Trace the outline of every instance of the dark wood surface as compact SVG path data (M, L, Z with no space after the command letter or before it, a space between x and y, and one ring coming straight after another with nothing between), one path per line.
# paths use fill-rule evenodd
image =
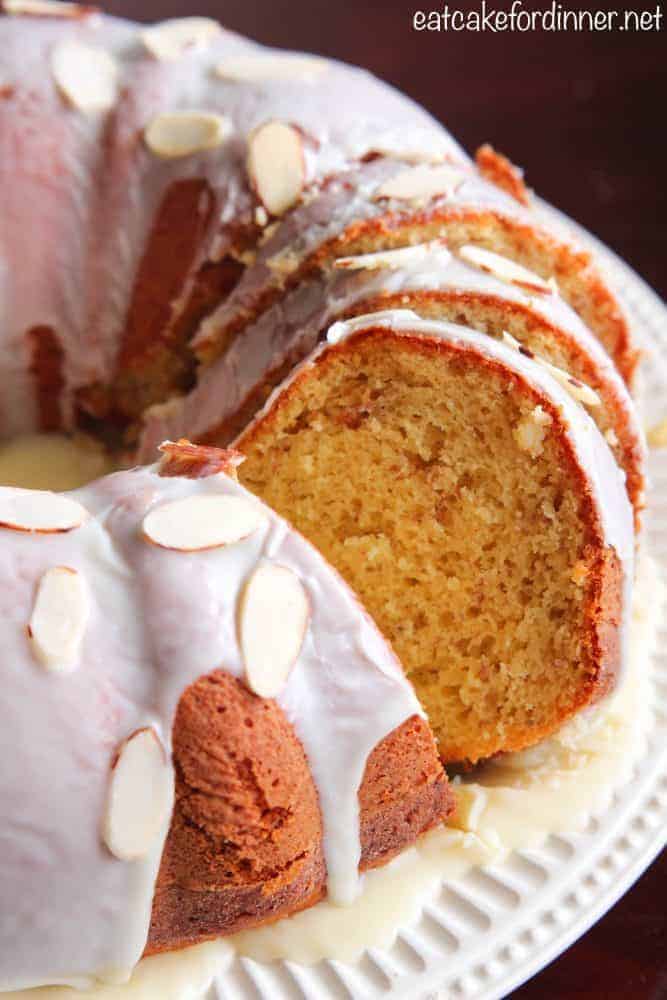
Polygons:
M355 0L208 0L111 0L101 5L109 12L145 21L194 13L214 16L233 29L268 44L314 51L364 66L411 95L444 122L469 151L488 140L525 168L528 182L542 195L601 237L667 298L667 32L476 34L471 32L430 34L413 32L411 25L414 9L443 11L441 0L373 0L364 4ZM662 856L618 905L562 957L512 995L518 1000L622 1000L667 1000L667 855ZM593 3L592 9L623 8L624 4ZM654 1L626 7L656 10ZM478 5L461 0L450 7L472 8ZM543 5L526 1L525 8L534 11ZM571 10L584 6L562 0ZM494 6L507 9L509 3L499 0Z

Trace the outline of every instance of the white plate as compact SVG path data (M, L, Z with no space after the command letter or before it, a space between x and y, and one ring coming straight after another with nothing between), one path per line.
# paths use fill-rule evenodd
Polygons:
M210 1000L357 1000L498 1000L539 971L577 939L619 899L663 848L667 826L667 625L659 629L659 650L652 666L653 698L645 753L636 763L631 779L614 794L607 807L592 818L583 834L553 836L538 850L515 851L504 864L473 870L461 880L445 884L416 924L400 931L395 945L386 951L372 950L353 966L327 961L307 968L290 963L262 964L238 957L210 991ZM647 354L643 366L645 420L649 427L667 414L667 307L631 269L597 241L550 207L542 206L551 219L576 230L581 240L593 246L629 311L637 338ZM647 550L667 572L667 452L651 453Z

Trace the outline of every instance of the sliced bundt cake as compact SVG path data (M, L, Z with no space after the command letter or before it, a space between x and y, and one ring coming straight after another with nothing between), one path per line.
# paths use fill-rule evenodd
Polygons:
M628 494L640 510L642 444L626 390L638 358L622 310L589 253L536 213L519 171L487 146L474 163L425 111L362 71L320 58L264 49L196 16L146 27L105 17L86 4L6 0L0 24L0 314L2 321L0 434L85 428L119 451L149 462L162 438L196 435L210 444L229 441L297 362L304 362L241 438L250 455L243 482L298 525L354 586L404 661L424 703L421 707L391 648L338 574L305 539L235 481L238 453L181 443L165 445L161 466L122 472L65 495L0 487L0 651L4 673L0 744L10 765L0 775L0 989L123 979L141 955L173 949L291 914L325 896L350 901L361 870L381 864L451 812L454 803L422 707L433 717L443 759L470 761L534 743L610 688L622 661L633 548L631 508L610 446L627 474ZM309 356L331 320L405 303L417 309L336 324L326 343ZM481 333L437 321L466 321ZM437 250L412 245L438 239Z
M404 246L436 238L445 238L452 248L471 243L496 252L532 270L546 280L554 277L565 298L602 342L626 380L631 381L638 358L622 308L600 274L590 254L565 234L479 175L470 164L379 164L376 175L365 179L364 187L352 184L354 197L340 195L347 210L354 205L351 219L328 219L324 203L320 208L320 216L327 219L326 226L313 227L313 217L317 212L317 199L296 208L259 247L255 257L226 301L202 324L192 343L200 358L206 361L226 347L232 336L243 330L247 322L285 291L319 270L330 268L338 257Z
M241 474L244 484L290 518L321 550L352 585L396 649L428 713L445 760L474 760L535 743L610 688L622 661L633 549L632 514L621 474L607 445L580 402L580 384L556 379L548 368L508 345L457 326L419 319L414 313L400 311L363 317L332 327L328 339L275 394L238 443L248 457Z
M172 418L172 407L157 408L148 415L141 453L149 454L165 436L173 436L185 425L190 433L224 445L240 432L277 384L316 345L333 321L387 308L411 308L421 316L465 324L500 339L507 332L520 342L525 353L533 353L583 383L579 397L607 440L627 477L628 494L638 514L644 503L644 437L629 393L610 357L559 294L557 286L509 260L470 243L452 252L441 240L396 250L337 259L333 273L317 274L303 282L249 325L229 350L202 375L199 388L175 408L176 420Z
M0 526L3 580L0 643L3 672L0 742L7 765L0 774L0 989L124 978L143 953L176 948L278 918L330 895L342 903L355 896L358 870L382 864L449 813L453 803L428 725L394 655L346 585L307 542L233 479L239 455L182 444L165 446L162 465L112 475L69 495L0 487Z

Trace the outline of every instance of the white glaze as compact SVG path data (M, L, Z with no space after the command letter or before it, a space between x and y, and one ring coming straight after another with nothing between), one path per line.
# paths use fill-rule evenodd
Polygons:
M120 863L103 847L100 831L113 755L121 742L137 729L152 725L168 749L175 706L188 683L222 665L238 678L245 672L237 632L238 598L246 579L261 561L289 567L302 581L311 604L311 619L299 656L278 700L304 746L319 794L331 898L349 903L357 891L359 850L358 791L369 752L389 732L420 708L395 658L349 590L308 543L231 479L221 474L198 480L160 477L153 467L116 473L72 494L92 516L80 528L58 535L37 535L0 528L0 571L5 582L0 599L0 645L3 649L4 677L0 716L0 752L10 764L0 774L0 951L2 959L0 990L59 982L85 986L96 976L118 982L129 975L145 946L154 885L169 818L146 858ZM237 544L199 552L172 551L153 545L142 537L144 515L158 504L194 495L243 497L264 511L259 528ZM37 583L47 568L64 564L80 572L88 588L90 613L75 672L62 677L49 674L35 661L26 633Z
M185 995L203 999L212 978L224 983L224 973L234 954L248 956L260 962L283 960L308 965L325 957L354 963L367 948L390 948L398 929L412 924L446 879L461 878L473 865L499 864L512 850L539 846L551 833L573 833L584 828L591 815L598 813L627 778L644 746L651 699L648 664L662 617L664 586L652 561L643 558L640 563L633 612L631 656L626 678L611 698L566 725L558 734L529 751L505 756L474 771L457 789L463 806L448 829L441 828L430 833L388 865L363 875L363 891L351 908L342 910L325 901L278 923L211 943L141 961L128 985L95 989L89 992L42 990L9 994L6 1000L156 1000L180 1000Z

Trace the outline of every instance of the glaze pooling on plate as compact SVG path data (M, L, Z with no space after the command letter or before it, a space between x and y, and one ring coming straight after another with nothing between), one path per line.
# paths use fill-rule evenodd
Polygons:
M242 679L247 669L238 636L237 615L243 589L258 566L279 566L299 580L310 604L307 627L277 698L304 747L319 794L329 894L340 902L349 902L358 891L359 833L358 791L370 751L397 726L421 709L395 658L349 590L308 543L228 476L220 474L201 479L160 476L157 466L117 473L66 496L86 516L67 529L46 533L0 528L3 579L0 631L5 677L0 726L0 748L11 765L0 774L0 881L3 887L0 915L1 988L63 983L85 986L96 976L114 981L128 977L145 946L158 867L170 820L171 792L155 822L147 815L144 829L122 829L123 809L135 820L142 794L110 781L112 764L119 770L126 741L139 732L151 732L163 749L173 789L169 756L172 722L179 696L190 683L220 666ZM77 573L87 594L87 610L72 672L49 672L36 656L27 630L39 581L56 566ZM189 533L179 549L156 544L146 534L147 517L166 505L207 498L234 502L256 510L238 541L202 549L194 547ZM155 790L157 764L147 761L146 775ZM27 495L6 487L2 495Z

